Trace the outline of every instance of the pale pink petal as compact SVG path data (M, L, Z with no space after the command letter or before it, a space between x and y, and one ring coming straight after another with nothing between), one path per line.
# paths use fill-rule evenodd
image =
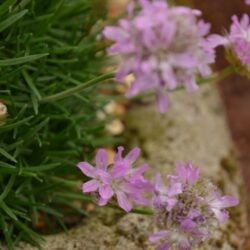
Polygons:
M112 189L109 185L103 185L99 187L99 193L101 197L102 198L106 200L110 199L113 195L114 193Z
M118 205L124 210L127 212L130 212L132 210L132 206L131 202L125 193L121 192L118 192L116 193L117 197Z
M106 171L101 169L97 169L96 172L96 176L98 176L98 177L103 183L107 184L111 183L112 179L112 177L110 173Z
M180 183L175 183L171 185L168 190L168 195L169 197L173 197L181 193L182 193L182 184Z
M169 232L167 231L159 231L159 232L152 234L149 236L149 240L154 243L155 242L156 242L162 239L163 238L167 237L169 234Z
M128 172L130 165L125 162L118 162L116 163L115 161L112 171L112 177L115 179L122 177L124 177Z
M170 250L169 244L166 242L164 243L157 248L156 250ZM181 248L180 250L182 250ZM184 250L184 249L183 248L183 250ZM186 249L185 248L185 250L186 250Z
M107 168L108 162L108 157L106 151L103 149L99 149L96 155L95 162L96 160L96 165L97 167L105 170Z
M187 77L185 82L184 83L185 86L188 92L193 92L199 89L199 87L196 82L196 79L192 76L188 77Z
M216 47L220 45L225 45L229 43L228 39L222 36L218 35L213 34L215 35L211 35L207 38L209 39L207 39L211 46L215 48Z
M168 111L170 103L169 104L169 99L167 95L164 93L162 92L164 91L158 91L156 98L157 104L158 109L160 113L164 113Z
M235 197L231 196L224 196L219 198L218 198L213 201L212 202L212 206L215 208L225 208L229 207L236 206L239 204L239 200Z
M175 198L166 198L167 204L166 208L168 212L170 212L176 204L178 200Z
M214 209L212 207L212 210L214 213L216 217L220 223L224 223L228 220L229 216L229 214L226 210Z
M93 192L98 190L100 184L99 183L97 180L91 180L87 182L82 185L82 190L84 193Z
M126 156L124 159L126 161L130 164L133 164L139 156L140 154L140 150L141 152L140 148L136 147L130 151Z
M156 192L163 193L166 191L166 187L162 181L160 173L157 173L155 176L155 178L154 183Z
M95 168L88 163L86 162L79 162L77 165L77 167L81 170L83 174L89 177L95 178L96 176L95 172L96 170Z
M122 152L124 151L124 147L122 146L118 146L117 151L118 151L114 158L115 161L121 161L122 159Z
M104 206L108 203L108 199L104 199L100 197L100 198L97 202L98 205L100 206Z
M132 178L135 177L139 176L143 174L149 169L149 165L147 164L143 164L137 168L131 169L129 172Z
M190 232L195 229L197 225L193 220L189 219L184 219L181 223L181 228L186 231L190 231Z

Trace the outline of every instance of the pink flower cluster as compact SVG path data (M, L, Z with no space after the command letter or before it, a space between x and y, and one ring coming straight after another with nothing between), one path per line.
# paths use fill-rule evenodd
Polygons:
M245 3L249 5L250 5L250 0L245 0Z
M222 45L226 46L231 54L232 51L234 57L236 58L236 65L238 60L240 63L247 71L250 71L250 20L248 15L244 14L242 18L238 19L237 15L232 17L232 23L229 34L225 36L213 35L210 40L213 45L215 46ZM233 57L230 61L233 63L234 59Z
M148 206L153 208L157 232L150 236L151 242L157 244L161 250L166 250L171 248L188 250L192 247L207 239L220 222L225 222L228 218L228 213L225 208L238 205L238 199L231 196L221 196L220 192L210 181L200 178L200 170L194 167L189 163L185 165L177 163L176 174L167 176L168 185L165 185L161 178L160 174L156 175L153 185L143 176L148 167L147 163L135 168L133 166L140 153L140 148L135 148L122 158L123 147L118 147L118 152L114 158L114 164L108 167L108 159L105 150L100 149L96 156L96 166L94 167L86 162L81 162L76 165L83 173L92 179L83 184L82 189L83 193L90 193L97 197L97 203L101 206L105 205L109 202L117 203L125 212L130 212L134 204Z
M151 242L158 244L160 250L177 249L183 249L188 250L207 239L220 222L225 222L228 218L228 213L225 208L238 205L238 199L231 196L221 196L217 188L210 182L199 178L200 172L198 168L195 168L189 163L185 165L181 164L177 164L176 171L176 175L167 175L168 185L163 183L159 174L156 175L154 193L154 207L156 224L158 231L150 236Z
M111 54L117 54L121 56L121 64L117 74L117 81L123 81L126 76L132 73L135 79L127 93L127 97L132 97L142 92L149 91L155 92L159 111L163 113L167 111L169 106L169 100L167 92L183 86L189 91L197 90L196 75L207 76L211 73L209 65L215 61L215 53L213 48L208 41L208 34L211 26L198 18L202 13L198 10L194 10L187 7L176 7L170 6L163 0L154 1L146 0L139 0L139 10L131 3L128 8L128 18L119 20L118 26L111 26L104 29L103 33L106 38L114 41L114 44L107 50Z
M81 170L83 174L91 178L91 180L83 184L82 189L83 193L92 193L96 195L98 200L98 205L103 206L107 204L113 197L117 198L118 205L127 212L131 211L134 202L135 203L141 205L148 205L149 201L144 196L145 193L152 191L152 186L143 176L144 172L149 168L147 164L142 165L137 168L133 168L133 165L140 153L140 148L135 148L126 155L123 159L122 154L124 147L118 147L118 152L115 157L113 167L108 167L108 157L106 152L102 149L99 150L96 156L96 167L94 167L87 162L81 162L76 165Z

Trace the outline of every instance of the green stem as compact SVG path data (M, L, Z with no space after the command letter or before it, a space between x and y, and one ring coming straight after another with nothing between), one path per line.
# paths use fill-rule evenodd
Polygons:
M79 85L53 95L47 96L48 97L44 97L39 101L44 103L62 99L66 97L70 96L73 94L78 93L83 90L92 86L102 81L108 80L109 79L113 79L115 75L114 73L107 73L90 80Z
M153 215L153 211L149 209L143 209L143 208L141 209L135 208L131 210L130 213L133 213L145 215ZM121 209L118 205L112 204L108 204L105 206L112 208L120 210L122 212L123 212L125 211ZM92 201L93 203L93 200Z
M220 71L214 74L209 77L205 78L201 78L197 80L197 84L200 85L204 85L202 84L207 83L213 81L219 81L226 78L230 75L235 72L235 70L233 66L229 66Z

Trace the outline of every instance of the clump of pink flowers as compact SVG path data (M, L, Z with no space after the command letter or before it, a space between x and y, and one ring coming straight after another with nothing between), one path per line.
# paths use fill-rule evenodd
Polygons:
M238 205L238 199L232 196L222 196L217 187L208 180L200 177L200 169L193 167L191 163L185 164L177 164L175 174L166 176L166 180L162 181L160 174L156 174L154 185L144 178L144 174L148 168L148 164L144 164L138 167L133 166L140 153L140 148L134 148L124 158L122 155L124 148L120 146L117 153L114 158L114 162L110 167L108 164L108 158L105 150L101 149L97 151L95 167L86 162L81 162L76 165L82 172L82 173L92 179L82 185L82 192L92 194L98 205L103 206L110 202L117 205L127 212L130 212L135 204L146 206L149 208L153 207L153 212L155 219L155 226L156 232L150 235L150 241L157 245L159 250L178 249L183 249L188 250L209 238L214 230L229 217L226 208Z
M154 199L153 204L155 215L156 226L158 231L150 236L150 241L158 245L159 249L163 250L174 249L183 249L188 250L209 238L216 227L218 227L218 224L224 222L228 219L228 214L226 208L238 205L238 199L232 196L222 196L216 186L215 186L208 180L200 178L200 172L198 168L195 168L189 163L185 165L181 164L177 164L175 175L168 175L166 179L168 183L166 186L159 174L156 175L154 187Z
M232 24L229 32L226 36L222 36L214 35L211 40L213 44L217 46L220 45L224 45L227 50L227 56L230 62L237 67L238 71L241 71L247 75L249 74L250 68L250 20L248 15L244 14L240 20L237 16L232 16Z
M108 166L108 157L106 151L103 149L98 150L95 161L96 161L96 166L94 167L87 162L81 162L76 165L81 170L83 174L91 178L92 179L82 185L82 191L85 193L92 193L96 197L98 205L103 206L105 205L115 197L119 206L127 212L131 211L133 204L145 205L149 205L149 200L144 197L144 195L152 190L152 185L143 176L144 172L148 169L148 165L144 164L135 169L133 165L140 153L140 148L134 148L123 159L122 154L124 148L120 146L117 153L114 158L113 166Z
M126 76L132 73L135 79L127 93L127 97L132 97L142 92L151 91L155 92L159 111L163 113L167 111L169 106L169 100L167 92L184 86L188 91L195 91L198 87L196 80L197 75L206 76L211 74L210 64L214 62L215 58L215 54L213 46L208 42L210 25L199 19L201 12L187 7L178 7L170 6L163 0L154 1L146 0L140 0L138 4L139 10L131 3L128 8L128 18L119 20L118 26L111 26L104 29L103 33L106 38L114 41L114 44L107 50L111 54L117 54L121 56L121 64L116 76L118 81L123 81Z

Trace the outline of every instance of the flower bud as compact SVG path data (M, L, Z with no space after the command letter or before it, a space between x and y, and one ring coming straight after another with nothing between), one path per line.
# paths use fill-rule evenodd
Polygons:
M8 114L6 105L2 102L0 100L0 125L4 123L3 122L6 120L7 114Z

